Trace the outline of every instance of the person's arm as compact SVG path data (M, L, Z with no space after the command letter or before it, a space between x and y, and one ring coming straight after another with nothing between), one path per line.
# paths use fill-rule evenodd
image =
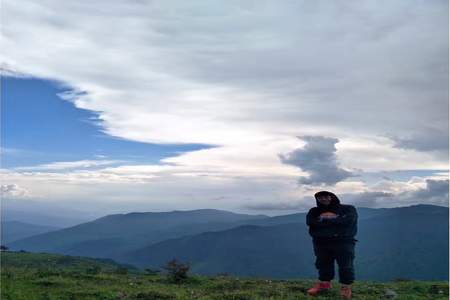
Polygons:
M356 210L352 205L345 214L339 215L335 218L324 219L324 222L328 224L339 225L345 225L350 224L355 221L356 221L358 216Z
M313 216L312 211L313 210L310 210L307 215L306 218L306 223L308 226L319 227L324 227L329 226L334 224L330 223L326 222L324 218L320 218L317 216Z

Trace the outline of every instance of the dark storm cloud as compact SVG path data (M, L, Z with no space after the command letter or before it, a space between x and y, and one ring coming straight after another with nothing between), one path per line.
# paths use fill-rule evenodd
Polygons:
M309 173L309 177L303 177L299 179L299 184L312 185L319 185L323 184L332 185L344 180L349 177L354 176L351 172L338 167L335 144L339 141L339 139L320 136L303 136L298 137L307 143L303 148L295 150L285 155L280 154L279 157L283 163L295 166L300 168L304 171Z

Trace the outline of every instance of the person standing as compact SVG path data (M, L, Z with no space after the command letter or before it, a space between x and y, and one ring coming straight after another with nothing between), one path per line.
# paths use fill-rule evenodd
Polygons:
M315 192L316 207L311 208L307 214L306 219L306 223L309 227L309 233L312 238L314 253L316 257L315 265L318 270L319 276L319 280L315 285L306 292L310 295L317 295L332 288L331 280L334 279L334 261L336 260L339 270L339 281L341 285L340 295L345 299L352 299L352 284L355 279L354 264L356 239L358 214L356 208L351 205L341 204L339 199L333 192L326 191Z

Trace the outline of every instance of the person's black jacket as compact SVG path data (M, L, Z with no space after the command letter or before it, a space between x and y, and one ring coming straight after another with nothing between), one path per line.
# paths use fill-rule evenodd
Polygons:
M308 213L306 219L306 223L309 227L309 233L315 242L340 240L345 241L358 241L354 238L357 233L357 222L358 216L356 208L354 206L341 204L337 196L333 193L327 192L332 196L332 200L330 204L326 206L321 204L316 198L316 207L311 208ZM324 219L320 220L319 215L324 212L332 212L338 215L337 218L331 219Z

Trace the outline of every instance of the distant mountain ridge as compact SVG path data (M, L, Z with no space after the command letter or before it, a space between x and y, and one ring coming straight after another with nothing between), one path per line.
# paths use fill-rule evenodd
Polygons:
M193 271L204 274L226 273L249 276L262 276L283 278L315 276L311 239L308 234L305 222L306 213L300 213L270 217L262 215L255 215L238 214L226 211L205 209L203 210L163 212L157 213L134 213L110 215L72 227L23 239L10 244L11 249L108 258L142 267L159 267L173 257L192 263ZM421 204L407 207L374 209L370 208L357 208L359 217L357 240L357 263L360 277L372 280L388 280L395 277L402 277L418 279L448 279L448 207Z
M316 277L311 239L306 224L297 222L266 226L247 225L218 232L209 232L160 242L145 248L124 255L123 260L135 265L157 267L174 257L192 264L193 270L198 273L211 275L223 272L243 276L258 276L282 278L306 277ZM363 215L359 224L355 263L359 278L366 280L391 280L397 278L403 278L427 280L448 280L448 208L423 205L418 205L405 208L386 209L379 214Z
M268 216L239 214L225 211L210 209L200 209L202 210L182 211L133 213L109 215L86 223L20 240L11 244L11 248L18 250L23 249L28 251L57 253L73 255L83 255L95 257L116 258L123 253L153 243L167 239L179 237L186 235L199 233L210 230L222 230L236 226L236 223L264 218Z
M2 220L1 225L1 244L8 244L17 240L23 239L29 237L40 234L53 231L60 229L60 228L52 226L46 226L33 224L17 221L6 221Z
M83 223L87 222L94 219L94 217L80 213L80 212L71 210L62 212L58 211L53 211L47 212L48 208L46 207L33 207L34 210L28 211L26 207L19 209L8 208L8 204L4 208L2 204L1 212L2 222L11 221L16 221L41 226L53 227L60 228L64 228L74 226Z

